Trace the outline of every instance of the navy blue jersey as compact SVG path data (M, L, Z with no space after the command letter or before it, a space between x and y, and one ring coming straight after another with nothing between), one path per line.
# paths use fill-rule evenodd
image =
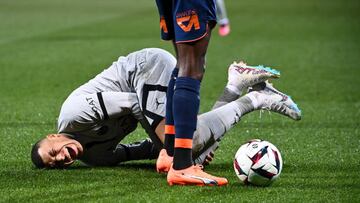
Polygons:
M213 21L216 22L216 15L215 0L156 0L159 12L160 18L160 22L161 36L163 40L175 40L176 43L180 43L196 41L204 37L207 33L209 29L208 26L209 21Z

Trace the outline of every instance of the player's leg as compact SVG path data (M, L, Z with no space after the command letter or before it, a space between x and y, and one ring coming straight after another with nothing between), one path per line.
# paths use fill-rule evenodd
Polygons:
M189 135L184 139L190 142L196 125L196 118L199 106L199 96L200 82L204 72L203 68L205 60L205 54L210 37L210 33L199 40L191 44L184 43L175 45L178 53L178 62L177 66L181 67L181 74L177 75L179 69L175 69L169 83L167 94L165 130L165 150L161 150L157 164L157 168L158 172L167 172L169 163L172 162L172 158L167 157L174 155L174 151L177 151L177 156L179 161L174 162L174 167L179 169L188 167L192 165L191 146L185 147L175 147L176 144L174 140L176 132L174 122L177 117L178 127L179 131L178 135ZM177 141L183 141L184 137L178 137ZM176 83L176 91L174 88Z
M193 40L199 45L196 41L204 37L208 32L207 21L200 26L198 16L195 10L189 9L183 5L187 3L194 4L199 4L195 1L190 2L180 1L171 1L157 0L156 2L159 10L160 18L160 23L162 39L167 40L175 40L174 30L175 31L174 25L178 26L177 31L183 32L188 32L192 29L195 29L190 32L196 32L192 39L186 38L186 33L184 38L179 37L185 41L189 40ZM168 156L173 154L174 147L174 137L175 131L173 115L173 98L176 73L177 69L175 69L173 76L169 83L167 98L165 138L165 147L166 151L162 150L157 161L157 170L160 172L168 170L168 165L172 163L172 159ZM179 62L186 60L183 56L190 56L183 53L188 53L189 49L176 45L175 50L177 55L178 63L177 67L180 67ZM192 165L191 158L191 148L183 151L187 153L178 152L179 156L183 156L188 157L185 159L180 158L180 165ZM183 77L176 83L179 88L180 96L184 85L188 83L200 83L197 80L190 77ZM195 66L200 67L201 70L196 73L193 72L185 76L192 76L196 75L202 78L203 70L203 61L197 60ZM202 45L205 44L205 48L200 52L197 50L201 46L197 46L191 53L199 53L205 56L209 35ZM191 110L191 112L195 112L195 118L198 111L195 106L195 110ZM195 56L195 59L201 58L204 61L204 56L201 57ZM197 102L191 102L190 106L194 107L192 104ZM198 86L197 89L199 89L199 84L195 84L194 86ZM186 69L186 71L191 71L193 69ZM195 65L193 64L189 64L190 67ZM183 62L180 66L184 67ZM172 12L175 10L180 12ZM196 127L196 119L194 123ZM187 47L193 47L192 45ZM194 71L198 71L195 68ZM190 133L192 137L192 132ZM190 85L190 87L194 85Z
M215 12L214 1L200 1L196 0L188 1L179 0L175 2L174 16L175 34L177 45L179 74L175 84L175 90L173 98L173 107L175 130L174 159L173 164L168 174L167 179L170 185L176 184L187 185L223 185L227 184L227 179L216 177L203 172L199 166L193 166L192 157L192 142L193 134L196 128L197 119L197 115L199 108L199 98L200 84L204 71L205 57L207 48L210 38L210 32L215 23Z
M227 13L225 5L224 0L216 0L216 7L217 21L220 27L219 28L219 35L221 36L225 36L229 34L230 32L230 24L229 20L227 16Z
M175 89L173 101L173 106L175 129L175 142L173 167L177 170L183 169L192 166L191 150L193 133L196 128L197 116L200 102L199 98L200 84L204 73L205 57L211 34L211 29L214 25L208 23L213 23L208 16L208 10L214 9L214 1L205 1L202 3L196 0L188 1L179 0L175 1L174 10L175 40L178 53L178 60L179 74L175 84Z
M193 133L196 127L197 117L200 102L199 98L201 80L203 76L206 49L210 38L210 32L202 39L191 44L183 43L177 45L179 56L178 60L179 68L179 75L176 81L176 86L173 100L173 104L175 127L176 130L175 135L174 162L173 169L183 169L192 165L191 149Z
M174 149L175 131L172 105L173 107L173 99L175 82L178 75L178 70L177 66L175 66L169 81L167 90L166 99L165 129L164 149L160 151L159 157L156 163L156 168L158 172L168 172L169 167L172 163L172 157L174 153ZM174 37L173 16L173 1L163 0L156 0L157 5L159 13L160 19L161 38L164 40L170 40L174 43L175 35ZM174 45L176 56L176 59L178 55L176 46Z
M264 109L281 114L295 120L300 120L301 116L301 112L294 101L287 95L275 89L271 84L264 82L254 86L254 90L236 100L216 109L199 116L197 130L194 135L194 143L193 150L195 163L203 163L207 155L218 147L218 143L227 131L231 129L236 123L238 123L241 117L254 110Z
M271 78L280 78L280 72L274 69L268 67L260 66L250 66L245 63L241 61L238 63L234 62L229 66L228 71L228 81L222 93L218 99L215 103L212 108L213 110L229 103L238 99L240 95L244 92L248 90L248 88L254 85L265 81ZM196 137L195 146L193 149L193 156L195 163L200 164L205 163L207 157L211 156L219 146L220 138L217 140L210 136L202 136L203 139L199 140L197 131L194 136ZM196 129L199 129L205 126L206 129L207 125L199 124ZM205 124L204 122L201 123Z
M165 136L164 147L167 152L168 156L173 156L174 152L175 129L174 123L173 110L172 108L175 83L176 79L178 76L178 68L174 68L169 82L167 91L166 100L166 104L165 125Z
M157 159L156 166L157 171L161 173L162 172L168 172L169 168L169 166L173 161L174 148L175 134L175 130L172 105L173 107L173 99L175 82L178 74L178 68L174 68L169 82L166 97L166 103L165 124L165 130L164 149L161 150L159 154L159 158Z
M229 20L227 16L227 13L224 0L216 0L216 9L217 21L219 25L228 24L229 22Z

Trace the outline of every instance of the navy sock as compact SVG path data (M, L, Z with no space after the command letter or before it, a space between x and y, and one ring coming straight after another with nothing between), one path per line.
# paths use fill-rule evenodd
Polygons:
M176 78L177 78L179 69L175 68L172 73L168 86L166 98L167 98L166 105L165 126L165 135L164 148L166 149L167 153L169 156L173 156L174 152L175 129L174 126L173 110L172 105L173 107L173 100L174 90Z
M175 127L176 130L175 135L175 141L174 158L173 167L177 170L186 168L192 165L192 142L193 134L196 129L197 121L197 115L199 110L200 98L199 96L200 92L200 81L189 77L178 77L176 81L174 94L173 99L173 108Z

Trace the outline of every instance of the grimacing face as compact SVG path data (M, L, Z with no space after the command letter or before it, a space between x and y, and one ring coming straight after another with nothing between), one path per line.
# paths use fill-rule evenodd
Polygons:
M63 168L68 166L72 164L78 157L82 155L83 151L82 145L77 141L64 135L60 134L51 134L46 136L46 138L41 142L39 147L38 152L43 162L47 168Z

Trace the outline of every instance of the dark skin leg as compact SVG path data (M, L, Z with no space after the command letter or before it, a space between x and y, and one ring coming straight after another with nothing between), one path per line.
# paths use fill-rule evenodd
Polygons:
M175 49L177 56L177 66L179 69L178 77L186 77L201 81L203 77L205 68L205 58L207 50L211 35L211 29L209 29L206 35L201 39L190 43L181 43L175 44ZM182 169L189 167L192 163L191 149L187 149L175 148L174 151L174 163L173 168L177 170ZM214 26L208 26L212 28ZM173 108L179 108L178 106Z
M205 57L208 45L210 40L211 32L207 32L209 33L203 38L197 41L190 43L181 43L174 45L177 47L175 48L177 55L177 67L179 67L179 77L190 77L197 80L201 81L204 73Z
M174 48L176 55L177 62L176 67L179 68L179 77L190 77L201 81L204 73L205 59L206 54L208 45L211 37L211 33L212 29L216 26L216 22L210 21L208 24L208 31L206 35L200 40L188 43L179 43L177 44L173 41Z

